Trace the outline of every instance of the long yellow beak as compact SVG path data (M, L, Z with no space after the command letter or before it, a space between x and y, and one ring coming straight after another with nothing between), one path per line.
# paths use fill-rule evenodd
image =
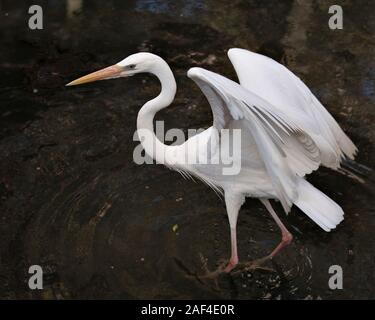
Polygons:
M123 68L117 65L113 65L108 67L89 74L79 78L65 85L67 86L80 85L80 84L92 82L106 79L118 77L124 70Z

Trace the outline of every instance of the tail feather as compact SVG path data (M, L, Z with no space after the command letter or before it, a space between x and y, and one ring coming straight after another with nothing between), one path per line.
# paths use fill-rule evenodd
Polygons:
M298 199L293 203L299 208L311 219L316 223L324 230L328 232L335 228L344 218L344 213L341 207L337 204L335 202L304 179L300 179L298 188L299 190L299 195Z

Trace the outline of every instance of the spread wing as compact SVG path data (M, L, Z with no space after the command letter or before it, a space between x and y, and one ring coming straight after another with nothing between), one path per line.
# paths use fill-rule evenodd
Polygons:
M188 77L195 81L205 95L210 104L213 114L213 125L220 133L221 129L226 128L231 121L243 119L255 141L259 153L279 199L285 211L288 212L298 196L296 186L297 176L302 176L317 169L320 164L320 153L316 145L309 135L287 115L259 96L244 88L237 83L217 74L201 68L191 68L188 73ZM309 122L308 117L304 121Z
M313 123L313 129L317 132L318 136L314 140L321 152L323 165L335 169L339 167L342 158L346 157L353 159L357 151L356 147L346 134L343 131L335 120L308 88L297 76L281 64L268 57L242 49L233 48L228 51L228 55L237 73L241 86L250 91L262 97L264 97L277 108L287 113L294 118L297 124L304 123L304 119L299 116L302 114L307 115ZM312 132L306 127L307 133Z

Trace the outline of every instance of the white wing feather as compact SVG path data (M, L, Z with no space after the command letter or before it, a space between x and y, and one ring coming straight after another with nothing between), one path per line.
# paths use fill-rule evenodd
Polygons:
M353 159L357 151L357 148L340 127L335 120L302 81L287 68L272 59L259 54L242 49L233 48L228 51L228 55L237 73L241 86L258 95L264 97L276 108L286 113L313 138L321 152L322 164L326 166L334 169L338 168L343 157L347 157ZM311 120L310 124L305 122L306 116L312 120L314 128L310 128ZM315 132L310 130L315 128Z
M269 175L278 197L285 211L288 212L293 203L298 197L296 186L298 177L317 169L320 164L320 155L319 150L310 136L305 132L304 128L300 126L290 117L259 96L247 90L237 83L217 74L201 68L191 68L187 75L196 82L207 98L211 106L214 119L214 127L219 130L225 128L231 120L246 119L249 131L254 138L259 153ZM313 126L305 115L300 116L305 117L304 122L313 130Z

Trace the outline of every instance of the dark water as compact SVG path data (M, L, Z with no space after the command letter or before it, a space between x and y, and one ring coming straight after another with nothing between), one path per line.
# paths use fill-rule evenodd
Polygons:
M142 75L128 79L102 82L75 88L65 88L64 84L81 75L116 62L137 51L151 51L165 58L175 73L179 89L175 103L156 117L166 121L167 128L200 128L209 126L212 120L209 107L199 90L185 75L189 67L201 66L235 79L235 74L226 56L229 47L242 47L268 55L285 64L305 81L322 101L360 149L357 161L371 168L374 162L375 42L375 3L371 1L344 1L344 30L331 31L327 25L329 1L219 1L215 0L179 1L151 0L125 1L1 1L0 40L0 293L1 298L179 298L306 299L375 298L375 247L374 176L370 173L363 184L337 173L322 169L308 178L312 183L340 204L346 213L344 222L332 233L324 233L295 207L288 218L281 216L296 240L269 265L272 269L219 277L219 289L212 283L187 277L188 273L202 272L201 255L212 269L218 261L229 256L229 229L223 202L205 185L182 179L180 175L161 166L137 166L133 161L135 121L140 106L158 93L159 86L153 77ZM277 243L280 236L275 224L258 201L249 199L240 213L238 230L240 259L246 261L266 255ZM36 2L44 8L44 30L32 31L27 27L28 7ZM45 275L43 291L28 290L28 267L33 264L42 265ZM331 290L328 286L328 267L340 264L344 273L344 290Z

